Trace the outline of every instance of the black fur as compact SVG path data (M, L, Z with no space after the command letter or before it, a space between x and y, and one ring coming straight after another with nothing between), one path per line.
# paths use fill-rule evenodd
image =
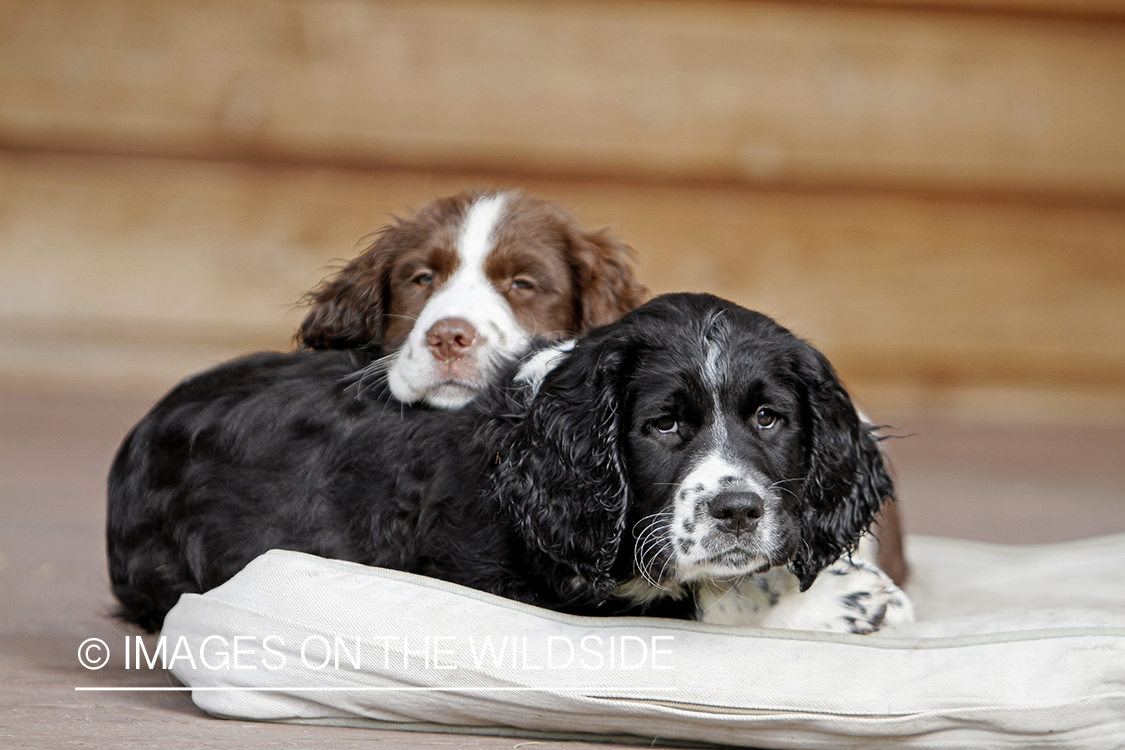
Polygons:
M536 605L574 613L652 613L691 617L690 581L669 564L674 541L667 532L654 559L635 554L639 537L652 532L645 522L676 503L681 481L721 433L731 461L783 488L768 564L789 564L807 589L822 568L853 547L892 488L875 444L824 357L766 317L707 295L667 295L581 338L538 385L519 381L516 368L468 406L452 413L404 407L373 387L361 393L350 376L375 356L337 350L248 356L186 380L161 401L127 436L110 472L107 537L110 578L124 619L155 631L181 593L206 591L230 578L256 556L271 548L284 548L433 576ZM657 585L654 594L638 598L621 587L644 574ZM755 534L711 531L706 543L717 539L740 550ZM717 384L700 375L705 359L719 351ZM779 419L766 430L753 420L764 403ZM678 427L672 437L653 426L666 426L671 414Z

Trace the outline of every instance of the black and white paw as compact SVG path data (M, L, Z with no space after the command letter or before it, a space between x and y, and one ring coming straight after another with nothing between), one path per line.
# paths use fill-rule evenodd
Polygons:
M840 559L820 573L813 585L804 595L812 595L823 619L819 630L860 634L867 634L914 621L914 606L908 597L887 574L873 564L858 560Z
M841 559L821 572L812 586L802 593L797 578L785 568L775 569L731 583L708 585L697 592L697 619L703 622L754 627L866 634L914 621L914 609L910 599L889 577L874 565L858 560Z

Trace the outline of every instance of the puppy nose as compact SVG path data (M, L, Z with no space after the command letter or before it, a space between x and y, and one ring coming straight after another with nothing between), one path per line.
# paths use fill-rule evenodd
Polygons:
M756 526L764 510L764 503L760 496L752 492L726 491L719 494L709 502L709 511L720 529L737 536L753 530Z
M473 344L478 335L477 331L468 321L461 318L446 318L435 323L427 333L427 343L434 357L443 361L451 361L461 358Z

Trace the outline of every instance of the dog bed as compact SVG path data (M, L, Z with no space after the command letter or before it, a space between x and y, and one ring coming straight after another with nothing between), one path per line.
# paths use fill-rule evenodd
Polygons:
M256 720L505 735L517 737L775 748L1120 748L1125 746L1125 535L1062 544L1015 547L916 536L908 538L917 623L871 636L735 628L650 618L588 618L560 615L440 581L287 551L270 551L222 586L202 595L184 595L167 617L163 631L170 668L200 708L216 716Z

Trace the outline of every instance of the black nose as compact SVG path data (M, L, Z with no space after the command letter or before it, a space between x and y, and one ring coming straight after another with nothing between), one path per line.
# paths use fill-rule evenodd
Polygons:
M719 529L737 536L753 530L756 526L764 511L764 504L762 498L757 494L750 492L723 491L710 501L709 508L712 517L716 519Z

